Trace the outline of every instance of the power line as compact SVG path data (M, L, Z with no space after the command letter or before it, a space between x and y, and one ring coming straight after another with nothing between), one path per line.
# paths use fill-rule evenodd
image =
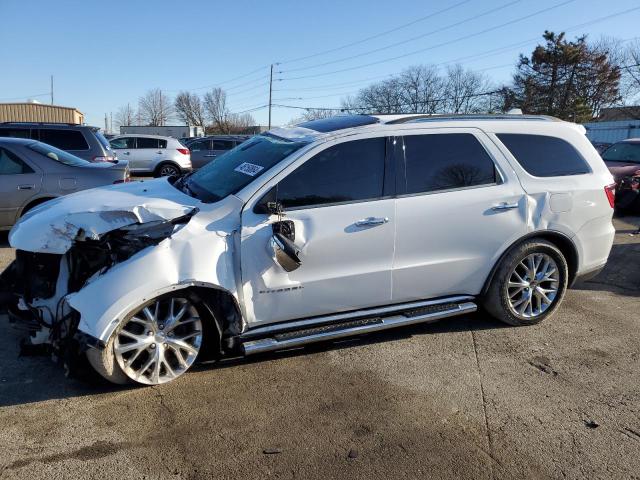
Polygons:
M328 72L297 77L283 78L283 80L288 80L320 77L354 70L384 63L413 55L437 48L455 43L487 33L524 20L563 6L577 0L565 0L565 1L555 5L509 21L492 27L445 42L400 55L356 66Z
M243 79L268 67L269 66L263 66L244 74L227 80L211 84L198 87L178 89L164 89L164 91L171 92L176 92L184 90L199 90L211 88L219 87L228 83L231 83L239 79ZM237 85L229 88L235 88L239 86ZM255 81L255 79L251 81Z
M363 43L373 39L381 37L410 26L428 19L456 8L471 1L472 0L464 0L453 5L425 16L383 32L337 47L312 54L279 62L280 64L291 63L300 61L331 53Z
M354 55L309 66L286 70L286 72L294 72L317 68L358 58L368 55L400 46L444 31L464 24L504 9L521 2L523 0L511 0L511 1L483 12L453 23L425 33L397 42L381 47Z
M30 95L20 96L8 98L1 98L0 101L6 101L19 100L29 98L36 98L46 96L50 96L50 92L45 93L32 95Z

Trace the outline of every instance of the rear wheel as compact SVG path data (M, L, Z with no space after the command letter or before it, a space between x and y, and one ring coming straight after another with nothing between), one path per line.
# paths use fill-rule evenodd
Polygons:
M179 176L181 172L180 168L176 165L171 163L162 163L156 168L155 174L157 177L168 176Z
M171 295L158 298L142 306L124 320L117 328L104 350L89 350L87 355L93 367L104 377L114 383L125 383L129 380L146 385L155 385L169 382L184 374L195 361L201 350L203 335L203 325L198 309L192 299L184 297Z
M511 325L532 325L540 322L554 313L565 294L568 281L568 269L566 260L556 245L544 240L530 240L516 247L503 258L493 278L483 302L485 309L494 317Z

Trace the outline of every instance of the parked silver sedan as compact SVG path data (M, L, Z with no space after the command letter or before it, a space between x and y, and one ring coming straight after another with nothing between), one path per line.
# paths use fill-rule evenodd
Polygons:
M0 230L7 230L25 213L33 207L53 198L77 191L105 185L129 181L129 169L126 161L92 163L44 143L29 139L17 138L0 138Z

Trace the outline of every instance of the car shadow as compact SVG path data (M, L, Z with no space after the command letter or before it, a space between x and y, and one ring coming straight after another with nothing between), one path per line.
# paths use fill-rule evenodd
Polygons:
M5 317L0 317L0 323L4 324L7 334L0 337L0 407L33 403L51 400L121 392L134 389L145 388L132 385L120 386L111 384L94 374L87 371L80 377L67 377L62 366L52 361L50 356L21 356L19 347L20 335L15 329L7 328ZM315 352L322 352L359 347L372 344L395 341L419 335L434 335L454 332L510 328L483 313L475 313L428 324L421 324L333 341L319 343L282 351L264 353L249 357L238 357L225 359L217 362L205 362L192 367L191 371L212 371L234 367L240 365L276 361L280 359L300 356Z
M607 291L621 295L640 297L640 242L618 243L613 245L607 264L604 270L592 279L576 283L573 288L579 290L602 291Z

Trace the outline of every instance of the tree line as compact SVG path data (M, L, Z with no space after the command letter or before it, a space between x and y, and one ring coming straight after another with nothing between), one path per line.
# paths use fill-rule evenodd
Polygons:
M242 114L232 113L228 106L226 93L220 88L213 88L201 96L195 93L187 91L181 91L172 99L157 88L148 91L138 99L137 108L133 107L129 104L120 107L116 114L115 119L117 126L130 125L164 126L176 119L188 125L205 127L207 133L214 133L227 134L240 133L248 127L255 125L255 119L248 113Z

